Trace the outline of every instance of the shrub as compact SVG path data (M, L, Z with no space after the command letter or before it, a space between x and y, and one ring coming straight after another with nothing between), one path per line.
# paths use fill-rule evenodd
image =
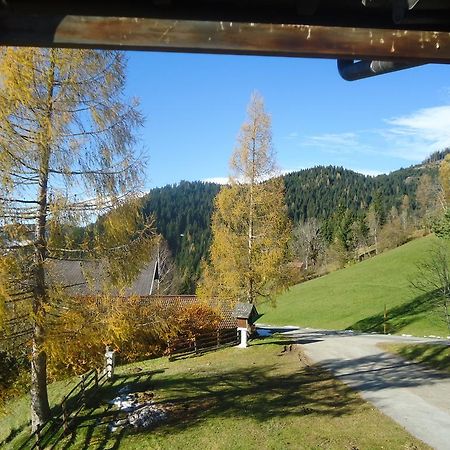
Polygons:
M65 375L80 374L88 370L102 365L106 345L112 346L116 350L119 361L130 362L162 355L167 345L167 340L182 336L191 337L217 329L222 319L218 311L203 303L197 303L184 306L174 306L152 298L143 299L138 297L114 298L106 297L86 297L71 303L59 316L52 327L47 339L46 348L49 359L49 374L51 378L59 378Z
M155 307L151 302L147 304L137 297L119 298L105 297L87 297L79 299L64 310L52 327L47 339L46 348L49 359L49 376L58 378L67 374L79 374L93 368L102 366L105 349L106 345L112 346L118 353L119 358L127 362L150 357L162 352L169 328L160 308Z
M198 302L179 309L178 313L176 314L173 326L172 333L189 337L193 337L197 335L214 331L218 328L222 320L221 314L214 308L202 302Z

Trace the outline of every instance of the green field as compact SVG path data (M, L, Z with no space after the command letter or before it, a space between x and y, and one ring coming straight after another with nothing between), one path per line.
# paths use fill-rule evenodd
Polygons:
M276 325L293 325L333 329L349 329L383 332L383 313L385 304L388 310L388 332L412 334L420 336L425 335L447 336L449 334L440 313L431 297L411 287L410 283L417 275L417 263L428 256L436 238L429 236L408 243L398 248L322 277L294 286L278 297L276 307L262 305L257 308L265 314L258 322Z
M405 430L363 400L359 395L325 371L308 363L299 346L286 340L258 340L247 349L231 348L171 363L165 358L141 362L120 368L114 384L104 386L90 406L80 416L73 435L56 443L55 449L149 449L186 450L253 449L257 450L314 449L361 449L420 450L430 448L409 435ZM167 419L151 429L137 431L121 428L110 430L109 425L124 415L109 403L125 385L132 392L140 392L152 396L156 405L167 412ZM25 423L29 412L21 405L10 409L10 414L18 416L16 426ZM16 448L21 436L3 443L4 448ZM284 347L292 343L292 350L284 351Z

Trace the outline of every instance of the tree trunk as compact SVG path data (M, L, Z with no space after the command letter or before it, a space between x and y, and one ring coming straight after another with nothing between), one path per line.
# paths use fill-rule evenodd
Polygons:
M449 313L448 302L446 298L444 301L444 313L448 330L450 333L450 315Z
M45 327L44 323L46 314L45 307L48 301L44 264L47 254L46 230L48 202L48 182L50 157L51 123L53 104L54 62L51 57L49 70L47 104L46 102L45 119L42 132L43 136L42 142L39 146L39 178L38 201L39 206L36 223L34 253L34 264L33 327L33 336L31 360L31 408L32 430L34 431L50 417L50 410L47 389L47 356L43 348L45 340Z
M35 432L39 425L45 422L50 416L50 410L47 391L47 375L46 364L47 360L46 353L40 349L44 341L44 329L39 323L35 322L33 330L33 339L31 361L31 412L32 430Z
M250 186L249 211L248 243L248 259L249 281L247 296L247 301L252 304L254 303L254 290L253 267L253 246L254 224L254 197L255 171L255 138L253 138L252 143L252 164Z
M47 357L45 352L42 348L45 338L45 330L44 326L45 314L45 305L47 302L44 263L46 256L46 239L45 235L46 221L47 197L48 167L48 159L47 161L47 175L43 176L43 170L41 174L39 198L40 206L39 216L36 226L34 281L33 312L33 338L31 360L31 409L32 427L33 431L50 416L50 410L47 392L47 375L46 367Z
M46 239L45 235L47 202L48 164L48 157L47 163L42 165L47 167L47 171L41 170L39 193L39 215L36 226L36 232L34 266L33 324L33 336L31 360L31 408L32 428L34 432L39 425L46 421L50 414L50 410L47 392L47 372L46 367L47 357L45 352L42 348L45 338L45 329L44 325L45 315L45 306L47 298L46 292L44 263L46 256Z

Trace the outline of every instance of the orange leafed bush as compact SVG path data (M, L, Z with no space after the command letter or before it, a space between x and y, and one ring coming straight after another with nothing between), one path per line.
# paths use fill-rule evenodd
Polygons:
M187 306L179 310L175 318L175 327L174 331L176 331L177 335L182 335L190 337L201 334L217 330L222 320L222 317L218 310L202 302L198 302Z

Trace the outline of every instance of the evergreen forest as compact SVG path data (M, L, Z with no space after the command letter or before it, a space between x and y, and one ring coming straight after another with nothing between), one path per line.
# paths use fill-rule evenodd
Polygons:
M349 230L353 223L359 223L362 228L370 205L376 204L382 224L393 209L399 211L406 198L411 215L417 212L420 206L415 195L422 176L427 175L433 181L437 176L437 165L447 152L443 151L432 155L420 165L400 169L386 175L372 176L364 175L342 167L328 166L320 166L290 173L283 176L285 187L285 199L289 214L294 226L312 218L318 219L321 224L324 236L329 243L337 233L342 232L343 221ZM211 239L210 222L214 204L214 199L220 189L220 185L214 183L181 181L180 183L153 189L144 197L143 213L155 216L157 230L166 240L175 262L180 278L179 291L186 294L195 292L195 287L199 277L202 259L207 258Z

